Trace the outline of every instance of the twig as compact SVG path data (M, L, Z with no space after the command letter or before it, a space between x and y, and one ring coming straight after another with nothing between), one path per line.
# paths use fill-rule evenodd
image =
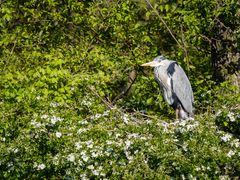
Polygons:
M169 33L170 33L172 37L176 42L179 46L181 48L185 51L185 49L178 41L174 35L171 30L163 19L158 12L152 5L149 1L150 0L146 0L146 1L150 7L151 7L162 22L167 29Z
M215 16L214 21L216 21L222 26L228 30L232 33L233 32L231 28L227 26L216 17Z
M12 55L13 52L16 46L17 41L16 39L10 53Z
M189 61L188 52L186 48L182 49L184 50L185 56L187 60L187 73L189 73ZM181 23L181 31L182 43L184 47L186 47L184 34L183 31L183 27Z
M116 101L121 98L128 93L132 86L132 85L134 82L137 76L137 72L134 68L129 74L128 77L128 81L126 85L124 87L120 94L113 99L112 103L115 104Z
M114 108L112 104L109 102L108 102L101 97L94 89L93 87L87 86L94 94L95 95L100 99L101 99L101 100L108 108L113 109Z

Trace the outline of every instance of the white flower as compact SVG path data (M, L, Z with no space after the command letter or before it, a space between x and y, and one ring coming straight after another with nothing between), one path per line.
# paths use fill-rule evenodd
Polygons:
M83 164L84 163L80 160L78 160L78 163L81 167Z
M102 172L101 171L100 176L106 176L106 174Z
M83 161L87 162L89 158L87 155L82 155L82 157Z
M229 157L231 157L236 153L232 150L230 150L227 155Z
M186 120L180 120L179 125L185 127L185 125L189 122Z
M82 147L82 145L78 142L76 142L75 145L77 150L81 149Z
M61 132L56 132L56 137L59 138L63 135L62 134Z
M87 141L86 142L87 147L91 149L92 147L93 149L93 141L91 140Z
M42 115L41 118L42 119L47 119L49 116L45 114L46 115Z
M83 129L79 129L77 132L77 134L80 134L86 132L88 130L85 128L81 128Z
M113 141L108 140L107 139L106 144L109 145L113 144Z
M203 165L201 165L201 168L204 172L205 170L205 166Z
M184 151L187 151L187 144L183 144L182 147Z
M235 146L236 148L240 147L240 142L238 140L236 143L235 141Z
M124 113L123 118L124 123L128 124L129 118L127 117L129 116L125 114Z
M130 162L133 160L133 156L131 156L131 152L130 152L126 150L124 151L127 158Z
M222 111L220 110L218 110L216 114L216 116L219 116L220 115Z
M93 170L92 173L96 176L98 176L100 172L98 171L100 170Z
M152 122L152 121L148 119L145 121L147 124L151 124Z
M60 105L59 103L51 102L50 103L51 108L52 107L56 107Z
M96 152L92 152L92 156L93 158L98 157L98 153Z
M52 124L54 124L59 121L62 121L63 119L59 117L53 116L52 115L51 119L50 119Z
M31 124L36 128L41 127L42 124L33 120L32 120L30 124Z
M89 101L84 100L81 102L81 106L82 105L89 107L90 107L92 103Z
M71 162L75 162L75 158L74 154L69 154L67 158L67 160Z
M227 114L229 115L227 115L231 122L234 122L235 120L234 115L231 111L230 113Z
M115 137L116 135L116 139L117 138L121 136L121 134L120 133L116 133Z
M131 133L133 134L129 134L128 137L129 139L134 138L140 137L139 136L139 134L137 133Z
M90 165L86 167L89 168L87 169L94 170L94 166L92 165Z
M109 114L109 110L106 111L105 110L103 114L101 115L106 116Z
M89 178L88 179L86 174L82 174L80 175L81 179L82 180L88 180Z
M37 170L42 170L46 167L45 164L41 163L43 164L39 164L37 167Z
M16 148L12 150L14 151L12 152L17 153L19 151L18 148Z
M230 134L226 134L220 138L225 142L229 141L232 137Z
M58 164L59 166L59 155L57 153L57 155L53 157L53 164L57 166Z
M164 129L163 130L164 132L168 132L168 128L169 124L165 122L164 122L159 125L163 126Z
M131 143L131 141L130 140L126 140L125 143L127 149L130 147Z
M84 124L88 124L88 121L84 120L85 121L81 121L82 126Z
M95 117L95 119L99 119L102 115L100 114L96 114Z

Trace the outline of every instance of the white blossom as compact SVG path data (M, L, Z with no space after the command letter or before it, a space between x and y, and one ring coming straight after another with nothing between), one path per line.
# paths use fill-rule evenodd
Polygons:
M116 139L117 138L121 136L121 134L120 133L116 133L115 137L116 135Z
M228 113L227 117L229 118L231 122L234 122L235 120L234 115L231 111L230 113Z
M126 140L125 143L127 150L129 148L131 144L132 144L130 140Z
M232 137L230 134L226 134L220 138L225 142L229 141Z
M77 133L78 134L80 134L86 132L88 130L86 128L82 128L78 130Z
M89 168L87 169L94 170L94 166L92 165L90 165L86 167Z
M93 148L93 142L94 141L90 140L85 142L88 148L91 148L89 149Z
M39 122L35 122L37 121L33 120L29 123L32 125L36 128L41 127L43 125Z
M101 114L97 114L93 117L96 119L99 119L102 115Z
M59 121L62 121L63 119L59 117L53 116L52 115L51 119L50 119L52 124L54 124Z
M123 119L124 123L128 124L129 119L128 115L124 114L123 117Z
M18 148L14 148L13 151L15 153L16 153L20 150Z
M216 114L216 116L218 116L223 112L220 110L218 110Z
M94 158L98 157L99 154L98 153L94 151L93 153L92 151L92 157Z
M87 155L82 155L82 157L83 161L87 162L89 158Z
M80 124L85 125L83 124L88 124L88 121L84 120L83 122L82 120Z
M57 166L58 164L59 166L59 155L57 153L57 155L53 157L53 164Z
M50 102L50 106L53 107L57 107L61 104L54 102Z
M56 132L56 137L59 138L63 135L62 134L61 132Z
M81 149L82 147L82 145L78 142L76 142L75 145L77 150Z
M137 133L131 133L133 134L129 134L128 137L129 139L134 138L140 137L139 136L139 134Z
M80 175L81 179L82 180L88 180L90 178L87 178L87 175L83 173L83 174Z
M235 153L233 150L230 150L227 154L228 157L231 157L236 154Z
M69 154L67 158L67 160L71 162L75 162L75 158L74 154Z
M113 141L107 140L106 143L108 145L110 145L114 143Z
M41 170L45 169L46 165L45 167L45 164L41 163L43 164L39 164L37 167L37 170Z
M231 143L232 148L233 147L237 147L236 148L240 147L240 144L239 139L234 139Z
M84 99L81 103L81 105L83 105L89 107L93 104L89 101L85 100Z
M47 119L49 116L45 114L41 116L41 119Z
M196 171L200 171L202 169L198 166L196 166Z

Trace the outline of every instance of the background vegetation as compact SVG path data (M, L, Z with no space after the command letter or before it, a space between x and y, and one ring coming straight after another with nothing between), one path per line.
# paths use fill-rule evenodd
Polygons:
M45 0L41 1L31 0L0 0L0 72L1 76L0 87L0 179L7 179L121 179L140 179L201 178L238 178L240 171L240 145L239 138L240 108L239 83L240 5L237 0L183 0L179 1L151 0L124 0L83 1L71 0L65 1ZM161 54L180 63L186 72L191 82L194 91L196 115L194 120L178 121L174 120L174 113L164 101L154 80L151 70L140 69L139 65ZM136 78L129 91L119 96L126 85L129 72L137 72Z

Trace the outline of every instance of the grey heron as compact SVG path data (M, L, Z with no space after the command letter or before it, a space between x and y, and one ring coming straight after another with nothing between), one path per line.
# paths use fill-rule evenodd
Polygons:
M179 64L175 61L170 60L166 58L163 56L157 56L153 61L140 65L143 66L147 66L154 67L154 73L155 79L158 83L163 93L164 98L167 103L171 106L173 107L176 112L176 118L179 119L185 119L192 116L193 114L193 105L194 101L193 92L189 80L184 71Z

